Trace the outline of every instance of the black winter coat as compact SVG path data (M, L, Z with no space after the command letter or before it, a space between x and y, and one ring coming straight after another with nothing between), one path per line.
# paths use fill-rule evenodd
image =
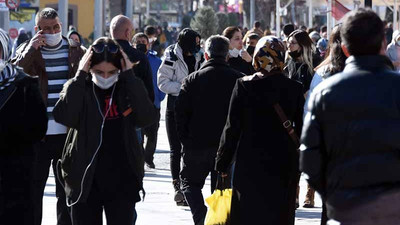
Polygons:
M216 170L222 172L229 172L231 161L237 153L233 181L233 187L234 195L231 214L232 224L264 224L285 225L294 223L295 192L297 185L298 158L295 145L283 126L279 117L272 106L278 102L289 119L294 123L296 133L300 135L302 123L304 100L301 84L288 78L280 72L275 74L258 78L258 76L249 76L238 80L232 94L227 121L222 136L216 160ZM288 197L291 193L292 198Z
M94 85L89 74L80 70L76 77L68 81L64 86L63 90L60 94L60 99L57 103L53 112L56 122L60 123L68 127L73 129L72 136L76 136L76 142L64 149L61 163L62 175L65 182L65 191L69 202L76 202L81 191L81 181L85 170L93 157L100 142L100 134L103 118L98 109L104 109L104 103L99 107L94 91ZM117 103L118 111L123 112L123 137L125 148L127 158L139 185L135 190L142 190L142 182L144 174L144 160L143 151L139 144L136 132L136 128L143 128L155 122L157 118L157 112L154 106L150 100L142 81L133 74L133 70L128 70L119 74L119 79L116 85L116 89L114 99ZM96 167L96 162L89 169L85 178L82 195L80 202L85 200L90 192L94 172Z
M26 75L21 69L17 69L18 74L15 79L17 79L10 86L0 92L0 144L0 154L19 154L32 153L34 143L40 141L45 136L47 129L47 111L39 90L38 79Z
M310 99L303 129L300 165L300 169L309 176L308 182L321 194L327 205L328 217L334 220L336 211L342 211L376 198L379 194L394 188L400 188L400 150L400 76L393 71L393 64L384 56L375 56L367 56L349 57L346 61L346 66L343 72L324 80L312 93Z
M229 58L228 63L230 66L232 68L246 75L251 75L255 73L255 71L253 67L251 62L248 62L243 59L239 56L235 58Z
M132 47L128 41L122 40L116 40L123 50L127 55L131 62L139 62L139 64L133 68L134 74L142 80L147 90L148 95L151 101L154 102L155 97L154 96L154 90L152 78L152 72L150 64L146 55L142 52Z
M211 59L204 64L199 70L186 77L182 85L180 93L175 104L175 112L178 135L185 149L197 149L218 148L221 134L226 121L232 91L237 79L245 75L230 68L226 61L222 59Z

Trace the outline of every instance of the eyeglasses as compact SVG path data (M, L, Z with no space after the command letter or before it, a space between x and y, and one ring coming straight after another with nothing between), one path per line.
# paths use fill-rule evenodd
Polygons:
M106 48L108 49L108 53L109 52L112 54L116 54L118 52L119 48L116 44L111 43L107 44L103 43L99 43L97 44L92 46L92 48L94 52L100 54L98 53L103 53Z

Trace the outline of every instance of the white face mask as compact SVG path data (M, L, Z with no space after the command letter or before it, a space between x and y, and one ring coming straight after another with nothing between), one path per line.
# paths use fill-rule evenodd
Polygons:
M6 62L2 59L0 59L0 72L3 71L6 66Z
M119 74L112 75L108 78L104 78L101 76L96 74L92 74L92 80L95 85L104 90L109 89L112 85L118 81L119 75Z
M235 48L231 50L229 50L229 55L234 58L238 57L240 54L240 50L239 50Z
M50 46L54 46L60 43L60 42L62 38L61 32L54 34L44 34L46 40L46 44Z

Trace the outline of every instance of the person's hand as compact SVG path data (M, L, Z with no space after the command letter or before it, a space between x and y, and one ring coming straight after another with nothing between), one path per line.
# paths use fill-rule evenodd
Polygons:
M41 30L37 32L30 41L30 43L29 44L37 50L42 46L45 46L46 44L46 40L42 30Z
M227 173L221 172L220 173L220 174L222 178L225 178L229 175Z
M247 62L252 62L252 58L248 52L244 50L243 51L242 49L241 54L242 59L243 59Z
M121 60L122 71L124 72L128 70L133 68L134 65L130 60L124 51L121 48L121 52L123 57Z
M89 72L90 64L91 64L91 60L93 53L90 47L83 56L79 63L79 65L78 70L83 71L87 73Z

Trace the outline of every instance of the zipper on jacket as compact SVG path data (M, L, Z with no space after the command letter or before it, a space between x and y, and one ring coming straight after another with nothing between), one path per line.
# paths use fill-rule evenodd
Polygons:
M13 91L8 97L2 106L0 106L0 110L5 106L3 105L7 105L6 104L16 91L17 89L17 87L15 87L15 89Z

